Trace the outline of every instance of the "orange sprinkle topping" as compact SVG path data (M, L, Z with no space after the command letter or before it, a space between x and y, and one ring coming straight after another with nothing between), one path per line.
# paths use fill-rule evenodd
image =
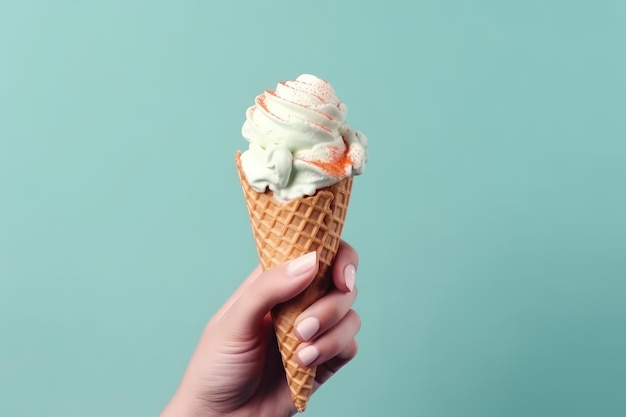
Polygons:
M266 98L265 94L260 94L256 99L256 103L263 108L264 111L276 118L280 120L284 120L278 116L274 113L270 111L266 104L265 99ZM273 91L267 90L266 89L265 93L273 94Z
M257 97L257 104L259 104L266 112L270 113L265 102L265 95L263 94Z
M291 103L295 105L315 112L319 114L327 119L332 121L333 117L328 114L310 106L304 105L293 101L287 100L285 98L277 96L274 90L266 90L266 93L285 101Z
M323 160L314 160L306 161L314 165L331 176L337 178L342 178L345 174L345 167L349 165L355 164L349 156L346 148L345 150L338 147L330 147L331 157L329 161Z

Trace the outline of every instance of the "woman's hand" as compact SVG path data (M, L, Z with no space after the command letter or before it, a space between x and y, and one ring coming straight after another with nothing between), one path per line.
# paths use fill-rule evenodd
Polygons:
M274 267L264 272L258 266L212 318L207 325L176 393L160 417L192 417L235 416L280 417L293 415L296 411L289 392L269 313L273 307L298 295L312 282L317 270L316 253L312 252L285 264ZM355 336L360 327L360 318L351 308L356 298L355 275L358 259L357 254L351 246L342 241L333 268L333 287L330 292L301 313L296 321L295 334L302 342L297 351L298 360L305 366L318 366L314 391L355 356L358 348Z

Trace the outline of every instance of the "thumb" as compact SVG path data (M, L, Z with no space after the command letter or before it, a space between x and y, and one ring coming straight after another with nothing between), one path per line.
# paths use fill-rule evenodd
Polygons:
M313 280L318 269L317 252L310 252L300 257L269 269L260 274L234 303L230 309L228 321L230 325L244 331L255 331L273 307L294 297L306 289Z

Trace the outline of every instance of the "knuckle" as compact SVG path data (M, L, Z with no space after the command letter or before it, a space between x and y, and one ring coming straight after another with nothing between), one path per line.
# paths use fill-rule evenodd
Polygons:
M351 254L351 256L353 256L356 263L357 265L358 263L358 253L354 247L350 244L343 240L340 243L340 248L347 253Z
M360 317L356 311L352 309L348 312L351 321L354 323L355 333L355 334L359 332L360 330L362 325L362 321Z
M345 359L350 360L357 356L358 350L358 344L354 338L348 346L345 351L344 355Z
M351 293L352 293L353 301L357 298L358 294L358 285L355 285Z

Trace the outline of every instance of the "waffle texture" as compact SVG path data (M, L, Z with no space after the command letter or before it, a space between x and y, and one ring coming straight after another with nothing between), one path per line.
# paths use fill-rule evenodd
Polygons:
M338 249L349 203L353 179L349 177L332 186L320 190L314 195L282 203L274 199L272 192L258 193L248 183L243 172L238 151L235 157L238 172L246 203L260 262L265 270L316 250L319 264L318 272L312 284L302 293L293 299L274 308L272 314L277 339L294 405L299 412L303 412L312 393L316 371L316 367L302 367L293 356L300 342L293 332L295 320L300 313L328 292L332 281L332 265Z

